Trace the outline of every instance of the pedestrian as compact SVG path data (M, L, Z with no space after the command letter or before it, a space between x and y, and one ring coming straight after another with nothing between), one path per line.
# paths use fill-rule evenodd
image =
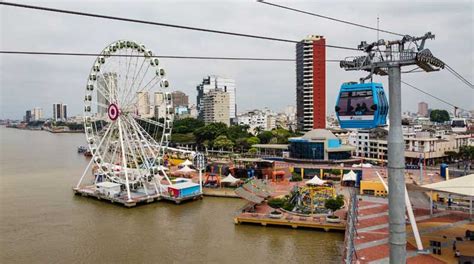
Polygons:
M461 255L459 250L456 250L454 256L457 258L461 256L459 255Z
M454 240L453 243L453 251L456 251L457 247L456 249L456 240Z

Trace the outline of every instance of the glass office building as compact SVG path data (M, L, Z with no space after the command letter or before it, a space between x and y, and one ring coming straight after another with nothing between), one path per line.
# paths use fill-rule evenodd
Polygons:
M342 160L350 159L353 148L354 147L342 145L340 139L336 137L333 133L325 129L313 129L301 137L289 139L290 147L289 145L290 158L294 159L311 160L323 160L325 161Z

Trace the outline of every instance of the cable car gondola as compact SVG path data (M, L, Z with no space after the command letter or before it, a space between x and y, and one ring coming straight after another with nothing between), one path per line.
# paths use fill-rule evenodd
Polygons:
M461 133L467 131L467 128L466 119L462 118L453 118L451 121L451 127L453 132Z
M381 83L360 83L351 82L342 84L336 104L335 111L341 128L345 128L370 129L386 125L386 120L388 112L388 101Z

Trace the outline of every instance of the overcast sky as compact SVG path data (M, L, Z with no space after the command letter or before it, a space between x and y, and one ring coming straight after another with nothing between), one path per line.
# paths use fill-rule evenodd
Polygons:
M99 53L107 44L119 39L130 39L144 44L159 55L224 56L283 58L295 58L295 44L253 39L91 18L52 13L5 6L0 6L0 50L75 52ZM146 20L298 40L309 34L325 35L327 44L355 47L363 40L371 42L376 40L376 32L285 10L261 4L251 0L231 1L14 1L30 4ZM437 38L427 42L426 46L438 57L450 65L471 82L473 81L474 58L473 45L473 1L327 1L290 1L278 3L313 12L372 26L376 26L377 14L380 18L380 28L413 35L421 35L430 30ZM26 110L35 107L43 107L46 117L51 116L53 102L62 102L69 105L69 115L81 114L86 79L95 57L66 57L7 55L0 55L0 118L21 118ZM195 102L196 92L195 88L205 75L214 74L234 78L236 82L238 111L254 108L268 107L278 111L289 105L295 105L295 62L249 62L184 60L162 59L162 65L167 71L173 90L180 90L190 95L191 102ZM405 74L401 79L467 109L474 109L474 92L447 71L442 72ZM356 80L364 74L360 72L344 72L337 63L327 63L327 90L328 112L332 113L337 91L342 82ZM403 85L403 110L416 111L418 101L427 101L430 108L443 108L452 110L447 106ZM338 59L361 54L352 51L327 48L327 59ZM397 37L381 33L380 38L393 39ZM376 81L387 83L386 78L376 77Z

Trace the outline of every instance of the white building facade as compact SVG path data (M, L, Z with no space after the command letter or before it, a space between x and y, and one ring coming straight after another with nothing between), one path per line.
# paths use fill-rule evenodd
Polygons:
M277 127L277 123L281 122L282 116L281 116L268 109L260 110L253 110L238 114L236 119L237 124L241 125L245 125L249 126L249 132L253 134L259 131L271 130ZM284 118L286 122L286 114Z
M198 95L197 96L197 109L200 118L203 118L202 109L203 111L203 99L205 95L211 91L215 90L219 90L228 93L228 114L230 119L233 120L236 118L237 107L236 104L236 93L235 80L228 78L221 77L219 76L211 75L204 78L201 84L196 87Z
M66 121L68 116L67 113L67 106L66 104L58 103L57 104L53 104L53 120L56 121Z
M229 126L230 124L229 112L227 111L229 108L229 94L223 91L219 90L212 90L206 93L202 99L202 111L201 111L205 124L216 123L218 122L223 123Z
M110 103L107 97L111 90L112 91L116 91L117 89L117 81L118 83L117 73L113 73L107 72L102 75L98 75L97 85L98 83L97 92L97 101L101 104L97 106L97 113L101 116L103 117L107 115L108 110L105 106L109 106Z
M429 164L434 164L441 161L447 156L445 152L458 152L461 146L466 146L470 144L470 135L436 133L424 132L409 132L404 134L405 148L405 158L407 164L415 164L422 158ZM349 137L349 144L355 147L353 156L371 159L382 160L387 160L388 145L387 140L388 131L384 132L380 130L378 131L368 131L361 130L357 131L352 131Z
M36 107L31 110L31 117L32 121L38 121L43 119L43 109L38 107Z

